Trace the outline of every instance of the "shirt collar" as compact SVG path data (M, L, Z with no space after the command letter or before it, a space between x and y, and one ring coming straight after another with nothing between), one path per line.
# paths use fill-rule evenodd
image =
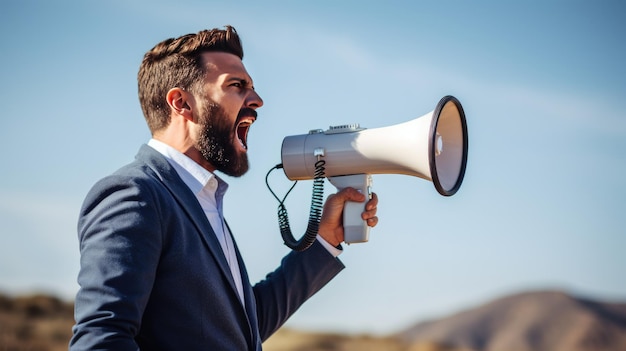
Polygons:
M218 185L217 187L211 187L214 189L219 188L220 196L224 194L228 186L226 182L213 173L208 171L193 160L184 154L167 144L155 139L150 139L148 145L163 155L175 169L183 181L192 191L197 197L210 181L217 181Z

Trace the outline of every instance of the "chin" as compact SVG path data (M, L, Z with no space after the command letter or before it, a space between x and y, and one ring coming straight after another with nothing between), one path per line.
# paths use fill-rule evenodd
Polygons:
M248 159L246 154L241 154L238 158L236 162L232 163L230 162L225 165L220 171L230 176L235 177L240 177L247 173L249 169L249 164Z

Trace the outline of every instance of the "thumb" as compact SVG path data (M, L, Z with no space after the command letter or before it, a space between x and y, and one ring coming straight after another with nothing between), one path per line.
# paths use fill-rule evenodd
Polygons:
M353 188L349 187L343 189L337 193L329 196L324 207L324 212L329 220L338 220L341 216L344 206L347 201L362 202L366 199L365 195Z

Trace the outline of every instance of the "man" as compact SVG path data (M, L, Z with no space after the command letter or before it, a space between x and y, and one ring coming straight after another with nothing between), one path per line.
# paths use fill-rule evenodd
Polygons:
M153 139L141 147L135 161L95 184L88 194L81 210L78 227L81 257L81 267L78 279L80 289L76 297L74 332L69 350L261 350L261 343L274 333L299 306L332 279L344 266L337 258L343 238L341 215L345 201L365 201L365 196L353 189L347 189L329 197L324 206L317 241L306 251L288 253L277 269L256 285L251 286L241 256L222 214L222 199L228 185L213 173L219 171L236 178L247 171L247 133L257 117L256 109L264 105L242 63L243 53L239 38L234 28L228 26L163 41L145 55L138 74L139 99ZM374 194L361 217L375 227L377 199Z

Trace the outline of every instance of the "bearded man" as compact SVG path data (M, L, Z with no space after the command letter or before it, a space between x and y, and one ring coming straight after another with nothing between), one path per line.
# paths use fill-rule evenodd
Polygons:
M330 196L325 203L316 242L306 251L290 253L283 258L278 268L253 286L249 281L244 262L222 212L223 197L228 186L215 172L239 178L248 170L247 135L263 102L242 62L243 51L239 37L234 28L227 26L162 41L145 54L138 75L139 100L153 138L140 148L135 161L97 182L89 192L81 209L78 226L81 259L78 280L80 287L75 300L75 324L69 350L261 350L263 341L270 336L309 298L318 291L345 267L338 258L343 240L342 209L346 201L365 201L366 197L350 187ZM375 194L368 202L362 217L371 226L377 225Z

